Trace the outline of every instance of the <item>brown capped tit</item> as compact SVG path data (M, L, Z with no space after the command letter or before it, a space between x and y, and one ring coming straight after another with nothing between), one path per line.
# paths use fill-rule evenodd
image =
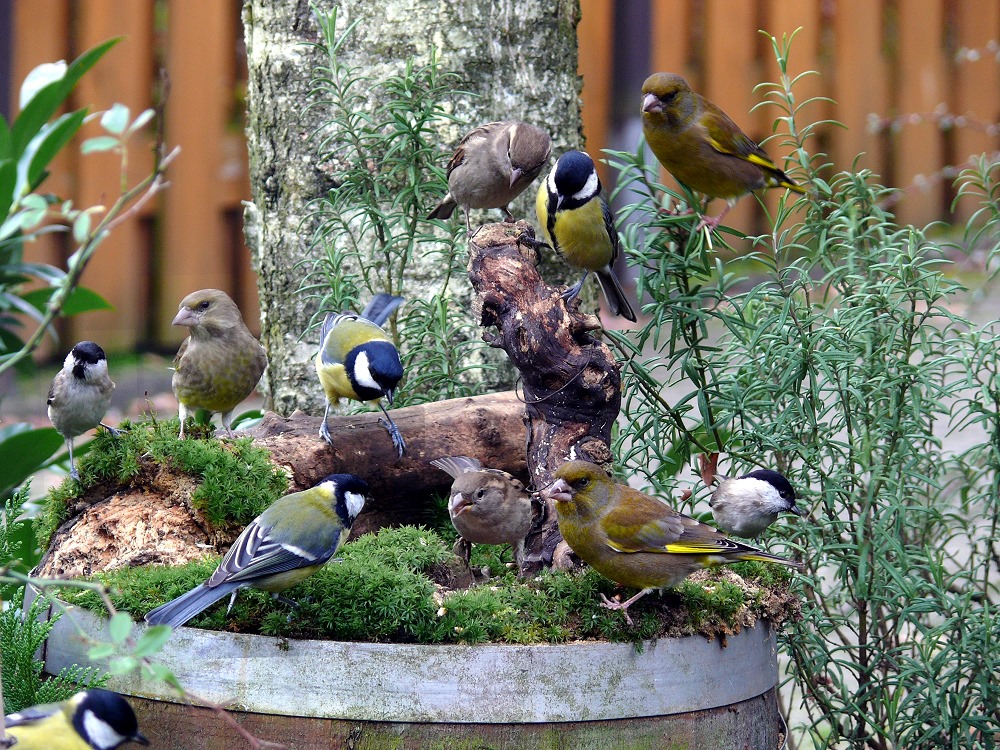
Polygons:
M172 324L189 328L191 333L182 343L173 361L172 389L179 403L180 438L184 440L186 417L198 408L221 414L221 422L228 435L232 436L231 420L234 409L254 391L267 365L266 353L261 345L248 329L236 304L225 292L217 289L203 289L187 295L181 302Z
M524 122L500 121L486 124L472 130L460 142L447 168L449 191L441 202L429 215L428 219L448 219L459 204L465 208L467 227L471 233L469 209L501 208L509 222L515 220L507 206L530 185L542 170L551 153L551 141L547 133L537 127Z
M716 529L675 511L664 502L625 485L615 483L600 466L586 461L569 461L555 470L553 483L542 491L542 496L555 501L559 530L567 544L580 558L606 577L624 585L641 589L637 594L623 602L609 600L602 595L602 606L623 611L627 622L632 623L626 609L650 591L673 586L699 569L742 560L755 560L799 568L798 563L764 552L732 540Z
M165 624L177 628L229 594L231 610L238 589L250 587L270 592L277 599L280 592L308 578L330 560L349 535L354 521L362 509L369 494L369 487L364 480L352 474L331 474L311 488L282 496L246 527L224 556L215 572L203 583L184 594L148 612L144 619L151 625Z
M645 139L659 162L682 184L713 199L722 198L728 202L726 208L714 218L704 217L698 226L714 230L739 198L749 192L771 187L785 188L801 194L808 192L780 170L761 147L752 140L716 105L691 89L687 81L679 75L670 73L654 73L643 83L641 113Z
M48 417L57 431L64 437L69 451L71 475L75 480L79 478L73 455L73 439L99 425L107 412L115 386L109 376L105 351L93 341L83 341L76 344L66 357L62 368L53 379L48 392L47 403Z
M392 405L395 390L403 376L403 369L398 351L391 337L381 328L403 301L402 297L382 293L375 295L360 315L354 312L328 313L321 328L320 345L315 362L318 376L326 397L326 406L319 434L323 439L332 444L327 420L331 406L337 404L341 398L377 404L385 418L378 421L387 429L400 458L405 454L405 443L399 430L380 402L383 397Z
M721 530L728 534L746 538L756 538L770 525L775 522L780 512L790 512L800 516L806 513L796 505L795 492L788 480L776 471L760 469L737 478L722 478L710 500L714 520Z
M578 296L590 272L596 273L610 313L634 322L636 317L616 275L613 266L621 251L618 234L610 208L601 195L602 187L592 158L583 151L568 151L561 156L539 188L536 200L536 215L545 241L560 253L569 265L585 271L582 278L562 295L568 303Z
M150 745L149 740L139 732L135 714L126 700L116 693L101 688L93 688L77 693L63 702L33 706L4 717L4 728L7 734L16 739L16 750L114 750L127 743Z
M453 476L454 481L450 490L448 509L452 523L462 538L468 542L480 544L511 544L514 551L515 561L519 566L523 558L524 540L531 527L534 515L532 497L521 482L504 470L484 468L479 460L465 456L436 458L429 463ZM468 545L463 545L462 554L468 563Z

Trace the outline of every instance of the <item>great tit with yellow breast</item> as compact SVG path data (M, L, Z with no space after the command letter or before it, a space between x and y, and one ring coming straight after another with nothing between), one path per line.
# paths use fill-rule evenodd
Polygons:
M101 424L110 404L115 385L109 377L105 353L99 345L91 341L78 342L66 357L62 368L53 379L48 392L47 403L48 416L54 427L65 439L70 459L71 475L75 480L79 478L73 455L73 439L78 436Z
M524 122L500 121L482 125L469 132L459 144L447 168L449 191L442 201L429 215L428 219L448 219L459 204L465 208L467 228L471 234L469 212L471 208L483 209L496 208L503 210L508 221L515 220L507 206L530 185L542 170L551 152L551 141L549 135L539 128Z
M592 158L583 151L568 151L562 155L539 188L536 200L536 212L540 228L547 243L560 252L568 264L574 267L584 269L584 274L578 283L564 292L563 296L568 302L578 296L590 272L597 275L610 312L634 322L636 318L612 266L620 253L620 243L611 210L601 195L602 187Z
M535 510L531 495L520 481L505 471L487 468L477 459L464 456L453 456L434 459L430 463L453 477L448 506L449 514L454 527L466 544L459 546L459 554L468 563L470 549L468 543L487 544L511 544L515 561L520 567L524 551L524 540L531 528Z
M231 420L234 409L254 391L266 367L267 359L264 349L248 329L236 304L225 292L217 289L203 289L187 295L181 302L172 324L189 328L191 334L181 344L173 363L172 389L179 403L180 438L185 439L185 423L189 413L199 408L221 415L221 422L228 435L232 436Z
M727 202L726 208L716 217L703 217L698 227L714 230L739 198L749 192L768 187L786 188L800 194L807 192L780 169L760 146L747 136L718 106L692 90L686 80L678 74L660 72L649 76L643 84L641 111L645 139L659 162L681 183L691 189L712 198L724 198Z
M178 627L227 595L231 595L230 609L240 588L251 587L267 591L279 599L278 593L306 579L329 561L349 535L353 523L364 505L370 489L365 481L352 474L331 474L309 489L282 496L247 526L227 552L214 573L201 585L147 613L144 620L152 625L163 624Z
M789 481L779 472L766 469L759 469L737 478L722 477L710 500L714 520L721 530L728 534L746 538L755 538L761 535L766 528L776 521L780 512L790 512L803 517L805 512L797 506L795 492Z
M118 694L104 689L93 688L77 693L63 702L34 706L6 716L4 720L4 730L16 739L16 750L114 750L129 742L150 745L149 740L139 732L136 717L130 705Z
M400 457L405 454L405 443L399 430L380 402L383 397L392 405L395 390L403 376L403 369L397 348L382 327L403 301L402 297L381 293L375 295L360 315L352 312L328 313L321 329L319 350L315 362L318 376L326 397L326 406L319 434L323 439L332 444L327 420L331 406L337 404L341 398L365 402L375 402L384 414L386 420L379 420L387 430Z
M675 511L665 503L630 487L614 482L600 466L586 461L568 461L555 470L553 483L542 491L542 496L555 501L559 530L567 544L580 558L606 577L624 585L641 589L638 593L624 602L612 601L602 595L602 606L623 611L627 622L632 623L626 609L652 590L673 586L699 569L742 560L756 560L797 568L802 567L797 563L731 540L716 529Z

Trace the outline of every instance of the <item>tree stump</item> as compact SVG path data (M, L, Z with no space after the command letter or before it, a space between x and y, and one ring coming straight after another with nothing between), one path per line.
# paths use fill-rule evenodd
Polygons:
M578 312L575 300L568 309L560 290L545 283L536 269L537 254L530 245L520 242L522 237L533 239L533 229L524 221L514 224L492 224L481 227L470 240L469 277L475 293L474 314L482 326L496 330L483 335L489 345L504 349L519 373L523 390L528 437L527 464L533 486L538 490L551 482L554 470L567 460L581 459L605 465L611 461L611 431L621 407L621 368L599 336L602 326L598 316ZM568 566L568 549L559 534L554 510L551 506L526 541L526 572L547 565Z

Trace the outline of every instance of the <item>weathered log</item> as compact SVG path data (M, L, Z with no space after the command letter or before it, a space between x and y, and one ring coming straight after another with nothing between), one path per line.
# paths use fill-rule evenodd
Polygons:
M536 253L520 239L525 235L533 239L532 227L523 221L515 225L495 224L482 227L470 241L469 277L475 292L475 314L481 324L498 332L484 334L485 341L504 350L518 370L523 388L528 435L527 467L534 487L542 488L551 482L553 471L568 459L583 459L606 465L612 458L610 446L611 430L621 408L620 366L595 332L603 328L597 316L579 313L575 301L569 310L559 290L545 283L535 265ZM554 512L550 507L539 527L528 537L525 556L532 567L565 561L567 549L559 533Z
M407 441L408 453L400 460L385 429L378 421L380 412L330 417L329 424L334 443L331 447L318 434L320 419L298 413L287 419L269 412L263 423L249 432L257 442L271 451L273 461L289 473L289 491L307 488L329 473L354 473L368 480L373 497L355 523L352 537L389 525L428 523L431 517L430 496L448 491L452 478L429 464L430 459L457 454L475 455L486 463L526 479L524 406L516 394L509 392L445 401L392 410L392 416ZM241 528L215 528L189 502L197 480L164 466L149 465L130 487L95 486L71 510L72 517L58 528L37 571L41 576L66 577L89 575L105 569L154 563L177 565L203 556L208 548L226 549Z

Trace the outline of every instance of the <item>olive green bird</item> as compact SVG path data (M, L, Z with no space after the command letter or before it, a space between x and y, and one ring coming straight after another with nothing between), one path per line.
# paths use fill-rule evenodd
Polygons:
M771 187L782 187L803 195L808 192L780 169L760 146L751 139L715 104L692 90L686 80L678 74L660 72L649 76L643 84L641 112L645 139L659 162L682 184L705 195L708 199L721 198L727 200L727 207L715 217L703 217L698 227L714 230L738 199L749 192Z
M182 343L173 361L172 387L179 404L180 438L185 439L185 422L191 411L201 408L213 413L220 413L222 424L228 435L232 436L231 418L233 410L254 391L267 365L265 350L247 328L236 304L225 292L217 289L203 289L190 294L182 300L172 324L190 328L190 335Z
M554 472L555 481L542 492L542 496L554 500L561 534L569 546L580 558L606 577L624 585L641 589L638 593L623 602L609 600L602 595L602 607L624 611L626 622L633 624L627 612L628 607L651 591L673 586L699 569L744 560L769 562L799 569L799 564L729 539L716 529L675 511L664 502L625 485L615 483L600 466L586 461L569 461Z
M8 737L13 737L19 750L115 750L128 742L149 746L149 740L139 732L137 720L132 707L118 693L98 688L93 688L77 693L67 700L57 703L37 705L6 716L3 725Z

